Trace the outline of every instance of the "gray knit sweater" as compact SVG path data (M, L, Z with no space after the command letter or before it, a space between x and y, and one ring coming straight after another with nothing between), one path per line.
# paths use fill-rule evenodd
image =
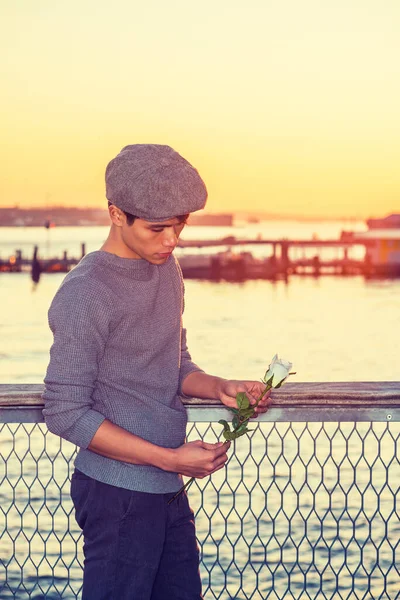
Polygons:
M49 324L54 336L45 382L43 414L49 430L80 447L75 463L78 469L97 480L127 489L155 493L176 492L183 482L178 474L164 471L156 467L130 464L101 456L87 449L97 429L105 418L131 432L161 447L175 448L185 443L186 413L181 400L181 383L188 374L199 369L191 360L182 323L184 290L180 267L172 255L164 265L156 266L142 259L127 259L102 251L89 253L66 277L53 301L49 311Z

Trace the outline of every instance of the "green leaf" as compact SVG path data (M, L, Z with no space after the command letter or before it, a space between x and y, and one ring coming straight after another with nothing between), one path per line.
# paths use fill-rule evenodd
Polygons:
M247 427L242 430L239 430L233 433L233 434L235 437L235 439L242 436L248 432L249 431L250 431Z
M219 419L219 423L224 426L223 432L223 437L228 441L229 441L235 438L231 437L233 436L233 433L231 432L229 424L228 425L227 421L221 419L220 421Z
M240 425L239 417L237 415L233 418L232 422L232 426L233 424L234 429L238 428Z
M248 421L247 420L241 424L235 431L235 433L240 433L246 430L247 430Z
M248 409L240 411L240 416L242 419L246 419L246 420L252 416L253 416L254 412L254 408L250 407Z
M245 392L241 392L237 394L236 399L237 405L240 410L248 408L250 403L248 398Z
M230 427L226 420L221 419L221 420L217 421L220 422L218 423L224 426L224 431L229 430L230 432Z

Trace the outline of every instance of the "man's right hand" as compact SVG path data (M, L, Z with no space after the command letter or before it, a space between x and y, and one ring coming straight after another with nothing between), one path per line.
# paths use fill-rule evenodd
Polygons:
M189 442L172 451L172 459L169 471L173 471L185 476L199 478L203 478L220 469L224 466L228 458L226 453L230 446L230 442L211 444L198 440L193 442Z

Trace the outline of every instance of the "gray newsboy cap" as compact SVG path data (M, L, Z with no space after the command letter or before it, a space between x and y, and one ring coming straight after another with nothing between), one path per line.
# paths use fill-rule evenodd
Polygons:
M150 221L163 221L179 215L190 213L204 208L207 197L206 187L196 169L186 160L170 147L165 145L141 144L125 146L117 156L111 160L106 169L106 196L108 200L119 208L142 219Z

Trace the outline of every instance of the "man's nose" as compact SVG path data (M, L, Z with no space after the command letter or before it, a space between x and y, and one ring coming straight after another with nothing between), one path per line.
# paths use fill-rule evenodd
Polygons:
M167 247L173 247L173 248L177 245L178 237L175 232L174 228L170 227L172 228L167 228L164 230L163 245Z

